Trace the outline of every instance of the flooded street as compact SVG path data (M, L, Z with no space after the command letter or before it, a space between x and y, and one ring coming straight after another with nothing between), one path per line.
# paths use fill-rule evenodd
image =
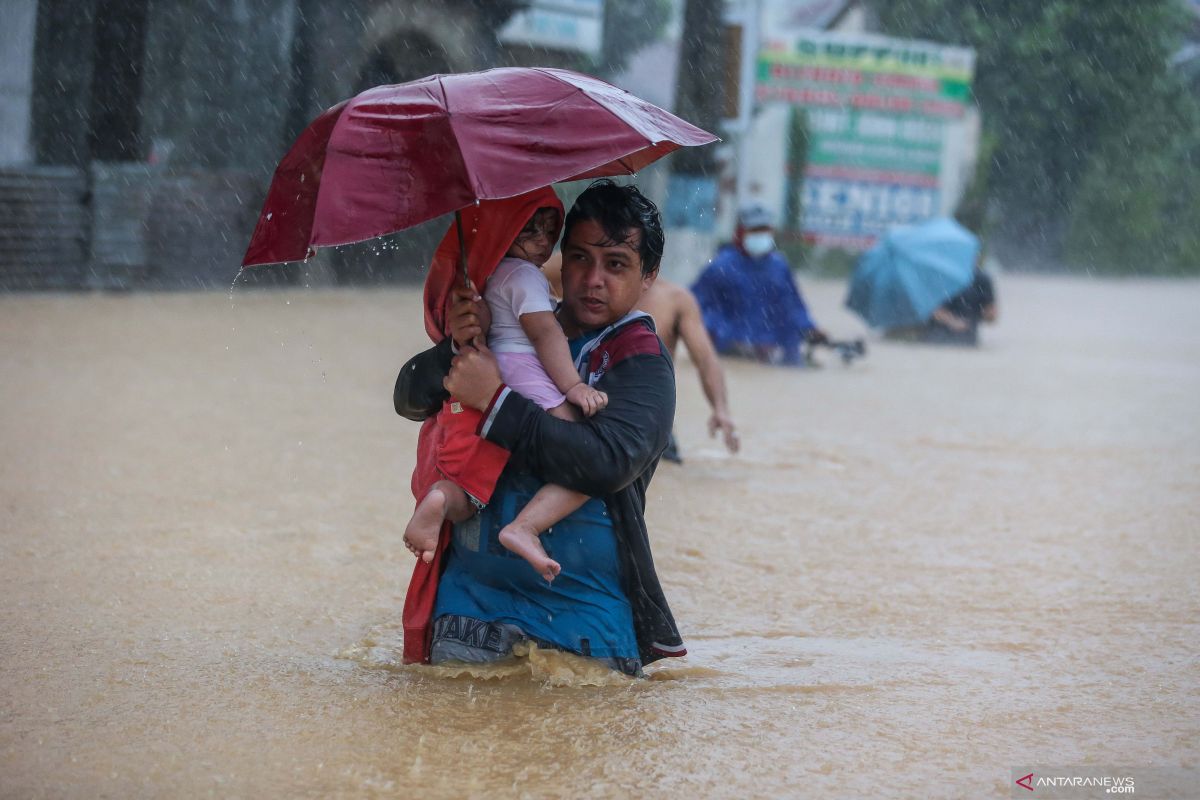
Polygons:
M693 365L680 361L678 433L686 464L663 464L651 485L647 516L659 570L691 655L651 666L649 681L626 681L541 652L508 674L474 675L399 666L400 608L413 561L399 540L413 503L408 487L418 426L393 414L390 390L401 362L425 345L418 290L3 296L0 311L0 797L319 796L614 796L654 789L686 796L1007 797L1014 765L1200 766L1200 284L999 276L1001 320L975 352L871 341L869 357L847 369L826 353L824 369L789 371L727 361L732 407L743 437L743 454L731 458L705 435L706 408ZM804 281L813 314L834 335L858 335L862 326L842 309L843 283Z

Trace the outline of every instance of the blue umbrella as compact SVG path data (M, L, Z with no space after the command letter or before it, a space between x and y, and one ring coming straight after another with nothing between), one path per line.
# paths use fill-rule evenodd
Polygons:
M917 225L893 228L870 250L862 256L852 276L846 306L855 311L872 327L887 328L923 324L938 307L971 284L979 245L978 238L951 219L941 218Z

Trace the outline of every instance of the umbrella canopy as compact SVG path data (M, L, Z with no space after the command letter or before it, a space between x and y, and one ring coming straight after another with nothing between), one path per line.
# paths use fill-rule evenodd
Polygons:
M924 323L940 305L970 285L979 248L979 240L954 220L941 218L918 225L898 227L891 230L870 250L862 256L852 277L846 305L860 315L873 328L890 328Z
M707 144L718 138L665 111L603 81L566 70L541 68L503 68L474 73L437 75L409 83L372 88L324 112L302 134L278 166L242 265L248 266L304 259L314 247L347 244L399 231L482 200L507 198L560 181L633 173L679 147Z

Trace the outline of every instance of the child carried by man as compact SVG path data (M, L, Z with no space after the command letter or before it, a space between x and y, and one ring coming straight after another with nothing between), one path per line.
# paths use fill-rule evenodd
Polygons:
M526 220L498 219L493 224L520 228L487 282L483 294L492 316L487 345L495 354L502 378L509 388L527 397L558 418L574 422L598 412L607 405L607 395L588 386L577 372L566 338L555 316L550 284L541 269L552 253L563 225L563 207L551 190L546 189L546 202ZM403 536L406 547L427 562L432 560L444 521L464 522L486 505L507 460L507 452L476 436L481 415L449 398L436 419L440 430L437 469L441 476L419 500ZM555 484L545 484L498 536L507 549L523 557L549 582L560 572L560 565L548 556L539 539L541 533L582 506L589 497Z

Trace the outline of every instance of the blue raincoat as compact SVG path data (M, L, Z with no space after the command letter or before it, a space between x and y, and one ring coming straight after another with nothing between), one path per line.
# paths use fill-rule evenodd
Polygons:
M800 345L808 331L816 327L799 292L790 268L784 256L776 249L762 258L753 258L732 243L722 246L691 289L701 308L705 326L718 351L726 353L740 346L782 348L785 362L798 363L800 359Z

